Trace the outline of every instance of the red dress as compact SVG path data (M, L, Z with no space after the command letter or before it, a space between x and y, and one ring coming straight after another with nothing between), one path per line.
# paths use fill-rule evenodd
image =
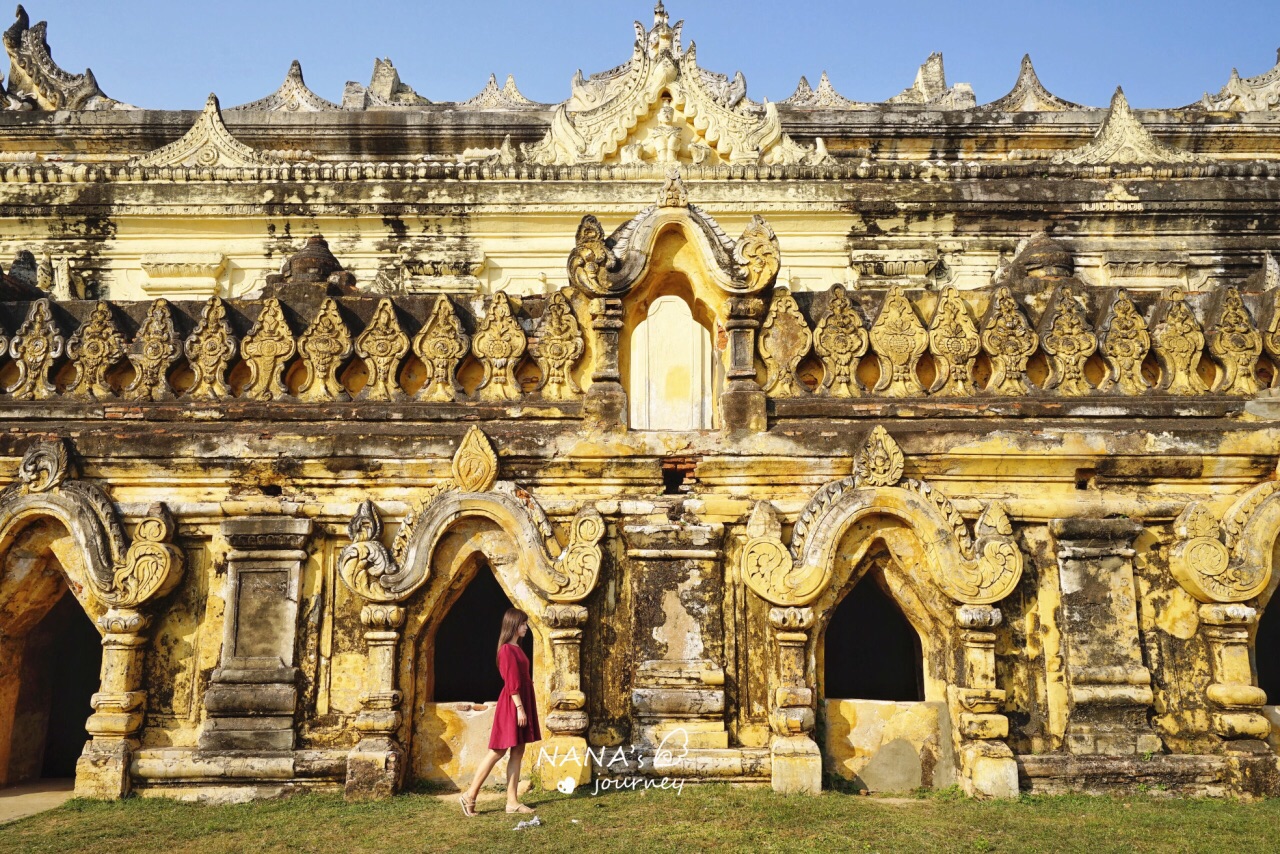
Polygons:
M504 682L495 711L489 747L494 750L503 750L520 744L539 741L541 737L537 716L529 661L524 652L518 645L508 643L501 646L498 656L499 670ZM513 694L519 694L526 716L526 726L518 727L515 703L510 699Z

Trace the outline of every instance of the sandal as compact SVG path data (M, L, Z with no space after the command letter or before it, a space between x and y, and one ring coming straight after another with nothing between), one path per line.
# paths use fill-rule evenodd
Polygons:
M469 817L474 817L478 814L475 810L475 799L468 800L466 796L462 795L459 799L464 816Z
M534 814L536 810L524 804L519 804L515 809L509 807L505 810L509 814Z

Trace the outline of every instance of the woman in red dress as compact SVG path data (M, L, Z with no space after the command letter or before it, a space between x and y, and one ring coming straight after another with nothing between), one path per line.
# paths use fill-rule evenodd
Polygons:
M483 783L504 753L508 755L506 813L534 813L533 809L519 802L517 788L526 743L540 741L541 736L537 718L529 660L518 643L528 632L528 616L519 609L509 608L504 615L498 644L497 665L504 682L495 711L488 754L478 770L469 790L461 796L460 801L464 815L474 816L476 799Z

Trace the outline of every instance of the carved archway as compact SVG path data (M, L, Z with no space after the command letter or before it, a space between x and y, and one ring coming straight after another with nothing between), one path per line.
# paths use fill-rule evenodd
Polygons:
M874 548L883 548L900 569L900 585L894 596L917 627L929 626L929 635L940 634L939 649L964 648L963 664L941 654L934 656L932 679L926 678L926 696L946 697L955 728L967 788L987 794L1016 795L1017 777L1010 749L1001 741L1008 733L1008 720L997 712L1005 694L995 686L994 629L1003 617L992 605L1007 596L1020 580L1024 559L1003 506L992 502L977 521L973 534L947 498L927 483L904 478L905 461L901 450L883 428L875 427L856 461L853 476L823 486L795 520L790 546L781 542L781 521L769 502L758 502L752 512L740 560L743 580L757 595L777 606L769 613L779 650L777 701L771 714L774 787L785 791L817 791L822 780L819 749L808 734L814 729L815 626L828 617L860 565ZM978 774L977 766L990 760L997 765Z
M154 504L136 529L133 541L128 541L110 500L98 486L75 479L68 442L57 440L35 443L20 463L18 481L0 493L0 555L7 555L19 538L38 525L48 533L44 546L66 576L68 588L104 635L100 688L93 698L94 713L86 724L93 739L77 764L76 791L84 797L118 798L128 794L130 755L145 714L146 692L141 683L141 658L148 619L140 609L173 589L182 574L183 555L171 542L175 523L164 504Z
M400 711L407 690L413 710L414 662L418 637L433 620L438 620L474 574L480 560L488 561L508 598L528 614L535 639L534 668L551 676L540 684L539 707L549 708L544 725L558 738L581 743L577 755L584 755L586 726L585 697L580 689L579 646L587 609L576 604L590 594L599 575L604 519L588 504L571 521L567 544L561 545L546 514L531 495L514 484L497 480L499 465L493 447L479 429L472 426L461 442L452 462L452 478L432 488L403 522L390 549L381 542L382 523L375 505L365 500L348 526L352 541L339 556L340 578L365 604L361 611L369 653L366 694L356 725L363 738L349 756L346 789L348 798L384 797L397 791L406 770L404 746L416 736ZM396 657L402 630L411 642L406 654ZM478 629L478 644L490 640Z

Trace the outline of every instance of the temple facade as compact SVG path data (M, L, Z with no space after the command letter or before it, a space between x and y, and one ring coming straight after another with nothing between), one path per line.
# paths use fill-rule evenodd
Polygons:
M875 104L841 96L826 77L777 102L749 99L745 78L708 71L660 3L616 69L574 79L563 103L537 104L495 78L467 102L435 102L403 83L388 59L332 102L310 91L296 62L277 91L243 106L152 112L108 98L92 74L64 71L22 7L2 39L11 64L0 100L0 294L0 785L74 773L79 794L236 800L318 789L375 799L423 783L465 787L484 753L499 684L493 659L501 613L513 604L527 612L543 742L527 753L527 773L565 790L596 777L661 777L767 785L782 793L960 787L973 796L1153 788L1207 795L1271 795L1279 790L1280 615L1270 615L1280 518L1280 65L1181 108L1132 110L1119 90L1107 108L1070 103L1050 93L1026 59L1009 94L983 104L932 55L902 94Z

